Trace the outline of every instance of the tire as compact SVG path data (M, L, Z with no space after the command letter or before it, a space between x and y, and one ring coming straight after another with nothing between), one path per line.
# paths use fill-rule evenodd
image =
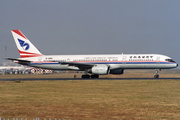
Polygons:
M159 78L159 75L154 75L154 78Z

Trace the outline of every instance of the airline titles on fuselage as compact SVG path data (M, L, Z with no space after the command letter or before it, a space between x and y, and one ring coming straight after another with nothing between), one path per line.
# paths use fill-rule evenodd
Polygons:
M119 61L120 59L118 57L114 56L115 57L85 57L81 59L74 59L70 61ZM133 61L153 61L153 57L155 56L142 56L137 55L133 56L127 56L127 58L123 58L123 61L128 61L126 60ZM52 57L48 57L43 61L62 61L60 62L64 61L68 61L71 59L66 59L56 60Z

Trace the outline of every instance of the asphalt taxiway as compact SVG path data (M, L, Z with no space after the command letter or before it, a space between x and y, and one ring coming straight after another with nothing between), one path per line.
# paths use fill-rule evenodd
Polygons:
M101 78L95 79L91 78L89 79L75 78L22 78L24 79L19 78L17 79L0 79L0 81L18 81L16 80L23 81L40 81L53 80L57 80L55 81L62 80L180 80L180 78L156 78L158 79L152 78Z

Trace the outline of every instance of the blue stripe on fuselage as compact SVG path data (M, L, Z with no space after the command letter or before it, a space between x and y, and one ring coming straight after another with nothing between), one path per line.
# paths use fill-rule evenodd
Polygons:
M85 63L90 64L175 64L177 63L167 62L78 62L80 63L84 63L87 64ZM44 64L48 65L46 64L52 64L50 65L55 64L62 64L60 63L55 62L53 63L48 63L42 62L44 63L39 62L41 63L30 63L30 65L35 65L42 64L40 65ZM75 61L74 63L76 63Z

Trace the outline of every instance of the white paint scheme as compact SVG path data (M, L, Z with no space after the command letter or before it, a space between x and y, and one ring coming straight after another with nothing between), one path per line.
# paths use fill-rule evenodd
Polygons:
M105 54L103 55L46 55L38 57L24 58L18 58L24 60L33 61L31 66L35 67L46 68L57 70L66 69L72 69L79 70L79 68L77 67L68 66L67 64L65 65L58 64L62 62L63 63L75 63L94 64L103 64L103 63L111 67L109 68L112 69L119 69L117 68L126 69L142 69L140 68L147 69L165 69L174 68L178 65L175 63L163 64L162 62L166 63L168 62L164 60L166 59L170 59L172 58L163 55L155 54L119 54L121 55L116 54L112 55ZM130 56L153 56L153 60L152 58L150 62L149 59L130 59ZM152 63L154 64L145 64L148 62ZM111 58L118 58L116 59L109 59ZM52 62L53 60L53 63L49 63L48 65L48 62ZM160 59L157 61L158 56ZM99 58L105 58L103 59L97 59ZM137 63L143 63L141 64L135 64ZM127 59L122 59L125 57ZM86 58L90 58L91 59L86 59ZM50 58L52 59L47 59ZM54 63L55 65L52 64ZM132 63L134 64L129 64ZM93 58L95 59L92 59ZM117 64L118 63L120 64ZM51 64L53 65L50 65Z
M41 54L35 46L18 30L12 30L12 33L16 44L21 56L21 58L13 59L15 58L8 58L9 60L13 60L21 64L34 67L47 69L56 70L70 70L85 71L86 75L87 73L88 72L92 72L94 66L96 72L96 70L100 72L99 74L103 74L102 72L106 66L107 72L104 72L104 74L108 74L114 71L122 70L122 72L119 72L119 74L123 74L123 70L126 69L168 69L175 68L179 65L177 63L173 61L170 57L164 55L156 54L115 54L85 55L45 55ZM29 44L29 49L25 50L24 46L27 47L24 43L21 46L17 39L19 39L26 42L25 43Z

